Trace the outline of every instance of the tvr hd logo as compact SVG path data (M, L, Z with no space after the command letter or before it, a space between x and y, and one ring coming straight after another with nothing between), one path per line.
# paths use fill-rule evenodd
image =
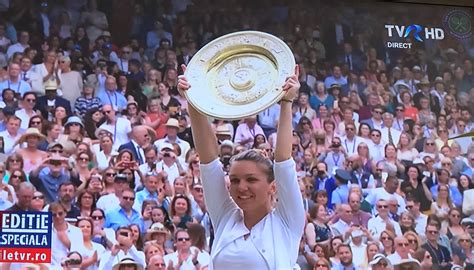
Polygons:
M403 38L407 39L411 35L416 41L421 42L425 40L443 40L445 36L443 28L430 27L432 28L422 26L417 24L413 24L408 26L390 25L385 25L385 29L387 30L387 34L389 38L398 35L399 38ZM411 48L412 44L411 42L403 42L387 41L387 48Z

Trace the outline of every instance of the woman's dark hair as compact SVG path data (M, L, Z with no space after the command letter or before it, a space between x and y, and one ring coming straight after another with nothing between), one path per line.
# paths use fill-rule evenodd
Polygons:
M40 119L40 120L43 126L44 122L43 117L39 114L37 115L35 115L31 117L28 123L28 127L30 128L32 127L32 123L34 119ZM42 131L43 130L38 130L41 132L44 134Z
M105 214L104 210L103 210L99 208L93 208L93 209L90 214L91 218L93 214L96 210L97 211L101 212L101 214L105 219Z
M461 174L460 176L456 178L457 180L457 184L458 190L459 190L461 194L463 194L465 190L473 189L474 188L474 184L471 180L471 179L472 178L465 174ZM461 183L460 182L461 176L466 176L469 182L469 183L467 188L462 187Z
M64 118L63 120L62 118L61 125L64 126L67 121L69 115L68 114L66 107L59 105L55 107L54 111L54 115L56 114L56 110L59 108L63 108L65 110L65 114L66 114Z
M172 234L174 233L175 227L171 219L167 210L162 206L156 206L152 208L155 209L159 209L163 212L164 216L164 224L163 224L170 232Z
M258 148L259 145L257 141L258 138L262 138L263 136L264 142L264 143L267 142L267 141L264 135L262 134L257 134L254 138L254 139L252 147L254 149Z
M335 236L331 238L329 242L329 252L328 252L330 257L331 257L335 256L336 252L336 251L333 250L332 245L333 241L337 239L339 239L341 242L342 245L344 242L343 238L341 237L343 236Z
M409 169L414 168L417 170L418 176L417 180L420 181L422 179L422 175L420 170L418 166L411 164L412 165L408 165L405 170L406 179L409 180L408 177L409 177L408 174Z
M103 123L105 122L105 118L103 117L96 125L92 119L92 115L97 112L100 111L99 108L95 107L86 112L84 116L83 123L84 121L85 130L89 138L93 139L97 139L96 135L95 137L95 132L97 128L98 127Z
M308 117L304 116L302 116L298 122L298 123L295 129L300 136L304 129L302 128L304 127L303 122L305 122L309 123L309 124L311 128L312 131L313 127L311 121Z
M128 226L131 231L132 231L132 227L134 227L135 226L138 230L139 232L137 242L135 247L139 250L141 251L143 250L144 242L142 237L142 233L139 225L137 224L131 224Z
M82 218L77 218L79 219L75 222L75 226L78 227L79 227L79 223L83 221L85 221L89 222L89 223L91 227L91 232L93 235L94 231L94 225L92 219L89 217L80 217ZM91 237L93 236L92 234ZM92 212L91 213L92 215Z
M22 170L20 170L16 169L12 171L8 178L8 184L12 185L10 183L10 181L15 173L16 172L20 172L22 180L21 178L20 183L22 182L26 182L27 180L25 172Z
M462 214L462 210L456 207L452 208L451 208L448 213L448 225L450 226L454 225L451 223L451 219L450 221L449 216L453 213L451 212L457 211L459 214L460 220L461 222ZM457 225L459 225L458 223Z
M45 135L46 137L48 134L48 132L52 130L56 124L56 123L48 121L43 121L41 133Z
M205 229L202 225L195 223L188 225L188 233L190 237L191 245L196 247L201 250L205 250L206 246L206 240Z
M370 125L369 125L366 123L360 123L358 130L358 135L361 136L361 128L362 126L366 126L369 130L369 136L371 132L371 128Z
M143 201L141 211L142 217L144 213L147 206L149 205L158 206L158 204L156 200L147 199Z
M11 168L10 169L10 164L13 159L18 159L20 162L22 169L24 165L24 160L22 156L16 152L8 156L7 160L5 162L5 167L8 172Z
M405 121L404 119L404 124L408 125L409 129L408 127L408 132L412 137L413 138L415 137L414 130L413 130L415 125L415 121L411 119L406 119Z
M121 160L122 156L126 153L128 153L131 157L131 161L135 161L135 158L132 152L133 151L131 151L127 149L122 149L117 156L117 162Z
M96 199L95 201L96 196L94 196L94 194L86 189L80 192L77 197L77 206L80 210L81 209L81 205L82 197L86 194L90 194L88 195L92 196L92 202L91 209L95 209L96 207ZM92 214L92 211L91 212Z
M170 206L170 212L171 216L174 216L176 214L175 207L176 201L179 199L183 199L187 202L187 206L186 215L191 215L192 208L191 206L191 202L189 198L187 196L178 194L179 195L174 196Z
M6 88L2 90L2 100L6 99L5 98L5 95L7 91L11 91L13 94L14 95L15 95L15 91L14 90L9 88Z

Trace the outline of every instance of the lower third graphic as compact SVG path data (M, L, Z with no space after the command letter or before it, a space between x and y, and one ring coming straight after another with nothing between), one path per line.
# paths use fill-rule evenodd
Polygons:
M13 262L36 263L51 263L51 250L52 222L51 213L47 212L0 212L0 262Z

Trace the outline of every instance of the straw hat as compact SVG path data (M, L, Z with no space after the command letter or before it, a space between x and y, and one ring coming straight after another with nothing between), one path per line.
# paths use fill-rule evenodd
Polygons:
M179 127L179 121L177 119L173 118L169 118L166 124L166 127L174 127L179 129L180 125Z
M18 138L17 144L21 144L25 142L26 142L27 137L35 136L40 140L46 139L45 138L45 136L36 128L28 128L24 134L23 133L19 139Z
M152 224L152 226L147 230L145 238L149 240L151 239L152 235L158 233L165 234L166 236L170 236L170 233L168 229L161 223L157 222L157 223Z
M431 84L429 80L425 78L423 78L418 84L417 82L417 87L420 88L423 86L431 86Z
M129 257L125 257L118 263L113 266L112 270L116 270L120 269L120 267L125 265L132 266L136 266L136 269L139 270L144 270L144 266L134 260L133 258Z
M55 80L49 80L45 82L44 86L45 90L57 90L58 88L58 86Z
M227 125L219 125L218 127L217 125L216 131L216 135L219 135L232 136L232 134Z

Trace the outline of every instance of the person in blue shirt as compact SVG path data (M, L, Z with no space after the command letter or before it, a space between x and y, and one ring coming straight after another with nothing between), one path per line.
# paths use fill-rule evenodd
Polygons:
M331 198L331 205L332 203L334 210L338 205L342 204L346 204L348 203L349 191L348 183L351 179L351 176L349 172L345 170L339 169L337 169L335 175L336 183L337 187L333 192Z
M158 200L158 191L157 191L159 179L158 175L152 174L154 175L147 175L145 178L144 184L145 188L142 190L136 193L135 204L134 202L133 208L139 212L141 212L143 202L148 199L154 200L154 201Z
M114 110L114 111L119 112L123 111L127 106L127 100L124 95L116 90L117 89L117 85L116 80L113 76L109 76L106 78L105 85L105 89L101 90L98 91L96 97L97 97L102 101L102 105L111 105Z
M120 196L120 203L118 207L106 213L106 217L104 227L109 228L116 230L121 226L127 226L133 224L139 225L141 232L145 232L144 225L143 221L139 212L132 208L135 198L135 192L131 189L126 188Z

